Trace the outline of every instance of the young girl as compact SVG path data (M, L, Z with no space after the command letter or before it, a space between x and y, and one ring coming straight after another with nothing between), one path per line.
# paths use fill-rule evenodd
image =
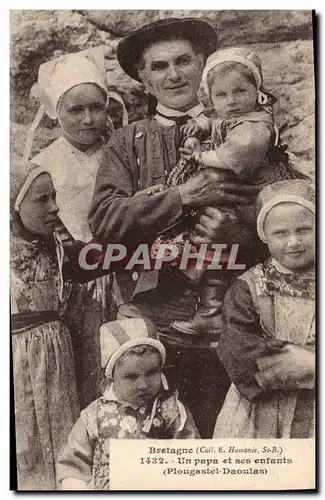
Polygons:
M156 338L156 332L152 323L141 318L134 318L104 324L101 328L101 345L102 363L108 383L103 395L81 412L81 416L72 429L67 445L60 454L57 467L58 479L65 490L87 489L104 490L109 489L109 443L111 438L120 439L183 439L198 438L199 436L192 418L178 398L177 393L169 390L166 380L162 372L165 360L165 348Z
M70 334L62 319L68 291L62 280L62 267L63 255L61 243L53 232L57 220L58 208L55 201L55 191L51 177L44 168L25 162L11 165L11 304L13 369L18 489L33 490L50 490L56 488L55 473L55 464L58 452L65 441L79 413L72 348Z
M261 61L256 53L246 48L230 48L214 52L207 60L202 77L200 97L205 107L206 116L199 117L187 123L182 129L184 137L183 157L171 173L166 187L182 183L201 169L210 167L217 171L216 182L232 181L248 183L263 186L279 180L305 177L303 173L295 169L289 161L284 149L280 146L277 129L274 122L273 105L277 100L263 88L263 78ZM193 319L187 322L173 322L173 328L186 334L220 333L221 321L221 305L229 281L222 272L206 273L202 283L201 298L197 312ZM230 204L219 208L225 218L236 216L239 221L236 234L224 234L222 243L241 243L247 231L254 223L250 212L243 207L238 208ZM189 234L187 230L181 236L177 227L162 236L156 243L174 242L187 241ZM203 272L193 274L196 280L202 279ZM210 139L201 144L199 140L205 137ZM186 275L190 279L191 269Z
M314 434L315 340L315 196L313 187L306 180L278 182L263 189L258 200L259 208L257 227L260 238L267 243L271 256L267 262L259 264L243 274L227 292L224 303L224 325L217 351L232 381L228 394L216 422L214 438L308 438Z
M42 105L31 128L32 132L44 112L52 119L57 119L61 129L61 136L33 158L32 162L44 167L51 173L57 193L60 220L64 223L56 228L67 252L78 241L86 243L93 239L87 220L93 194L97 172L106 144L113 131L112 122L108 113L107 106L111 97L123 103L118 95L108 90L105 62L105 46L90 48L79 52L66 54L42 64L39 69L38 83ZM101 324L115 318L115 310L112 275L82 284L74 282L71 293L69 319L71 331L78 330L74 344L80 406L85 407L97 397L100 379L100 360L99 329ZM32 134L26 146L26 156L30 153ZM127 117L123 112L123 125Z

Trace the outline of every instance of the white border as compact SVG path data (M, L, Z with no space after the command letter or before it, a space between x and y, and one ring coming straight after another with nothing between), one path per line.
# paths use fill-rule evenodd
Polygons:
M45 4L41 0L26 2L13 1L0 6L1 27L0 32L1 61L2 69L1 87L2 107L1 134L2 170L0 187L1 191L0 195L1 205L0 215L1 219L1 261L3 268L1 274L1 294L0 298L2 331L0 337L1 341L0 350L2 356L0 364L1 374L1 394L2 408L0 425L1 433L0 492L0 499L12 498L13 493L9 491L9 379L8 375L9 371L9 301L8 297L9 283L9 242L8 238L9 230L9 169L9 129L8 122L5 117L9 110L9 9L44 9ZM230 0L224 3L204 0L196 1L186 0L165 0L154 3L154 9L174 10L179 9L213 9L220 10L231 9L238 10L251 9L258 10L262 8L269 10L279 10L316 9L319 16L319 31L323 29L322 9L323 3L317 0L310 5L306 2L273 0L269 5L259 1L246 1L246 2ZM136 2L121 0L117 3L121 9L146 9L151 10L153 6L152 1L144 0ZM320 126L325 106L320 107L320 101L319 97L318 107L319 125L318 146L321 154L321 144L325 144L324 133ZM70 9L85 9L90 6L90 1L80 0L69 4ZM91 9L108 9L111 5L106 1L99 2L94 0L91 4ZM67 2L58 1L45 7L58 10L68 8ZM319 63L321 59L320 54L324 55L323 38L319 32ZM318 178L318 192L324 193L324 176ZM324 66L318 67L319 76L318 93L320 93ZM324 203L317 208L320 210L319 221L324 220ZM324 296L320 296L319 311L325 310ZM319 170L323 169L323 156L319 155ZM319 381L320 388L324 385L323 371ZM324 282L324 266L320 274L322 285ZM226 496L230 498L238 498L239 494L234 493ZM287 498L287 495L276 493L276 498ZM168 498L177 498L180 494L168 494ZM129 498L129 494L119 494L119 498ZM320 463L319 465L319 484L322 480ZM38 498L46 498L48 495L37 494ZM300 498L309 496L308 492L299 496ZM319 326L317 335L321 335L322 328ZM318 231L323 230L323 224L321 223ZM166 494L154 494L156 498ZM323 452L323 441L319 452ZM204 495L197 492L194 497ZM324 349L322 349L322 358L324 359ZM321 240L320 250L323 246Z

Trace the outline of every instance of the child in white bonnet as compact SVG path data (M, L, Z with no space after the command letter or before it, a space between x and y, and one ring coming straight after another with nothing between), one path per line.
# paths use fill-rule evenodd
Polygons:
M258 200L257 230L260 237L269 247L271 258L246 271L227 292L224 303L223 315L224 325L217 352L227 371L232 384L216 422L214 438L310 438L314 435L315 387L315 190L309 182L302 180L277 182L263 189Z
M177 439L200 438L191 416L177 397L177 392L170 390L162 371L165 361L165 347L155 338L156 332L152 323L141 318L134 318L104 324L101 328L101 349L102 363L108 383L103 395L81 412L81 416L72 429L67 445L60 454L57 467L57 477L62 489L69 490L84 489L109 490L109 443L111 438L120 439Z

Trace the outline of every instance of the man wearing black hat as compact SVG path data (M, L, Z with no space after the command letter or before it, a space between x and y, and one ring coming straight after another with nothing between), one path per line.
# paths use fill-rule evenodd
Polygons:
M117 55L120 65L128 75L144 84L149 94L148 118L119 129L107 146L97 178L92 206L89 216L90 227L96 239L102 243L121 243L131 248L141 243L151 244L160 231L172 225L192 209L201 210L194 243L217 241L220 227L224 222L216 207L224 202L246 203L253 192L252 187L233 184L218 185L216 172L202 172L182 185L170 188L153 196L140 195L133 197L136 192L157 184L164 184L167 176L178 160L178 149L181 141L179 130L186 120L200 115L204 110L197 100L197 93L206 57L216 50L216 32L210 24L198 19L167 19L147 25L124 38L118 46ZM198 297L198 292L169 269L164 271L124 272L117 273L120 296L119 317L147 316L153 320L167 349L167 366L170 378L176 383L184 400L190 407L202 437L212 437L214 423L228 387L228 379L207 336L193 336L181 337L171 330L170 325L175 320L183 321L193 316Z

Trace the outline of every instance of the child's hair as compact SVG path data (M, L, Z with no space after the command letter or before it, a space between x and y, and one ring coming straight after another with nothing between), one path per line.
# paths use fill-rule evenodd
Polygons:
M143 356L149 354L149 355L153 354L157 356L159 358L161 365L161 356L158 350L154 347L150 345L146 345L144 344L142 345L134 346L129 349L123 354L121 356L117 361L115 366L127 356L130 355ZM113 373L114 375L114 370L115 368L114 366Z
M257 231L260 238L265 244L267 242L264 231L264 223L267 215L273 207L281 203L290 202L297 203L305 207L315 214L315 187L309 180L301 179L290 179L292 180L287 180L275 182L264 187L259 194L256 202L257 214Z
M239 73L247 80L257 88L256 81L251 71L241 63L234 62L228 61L230 62L224 62L211 69L208 73L207 78L207 83L210 90L217 73L219 77L222 76L228 75L231 71L235 71ZM198 92L198 98L204 107L204 114L207 116L214 116L215 112L211 97L205 91L202 85L201 85Z
M230 62L225 62L220 64L213 68L209 71L207 77L207 82L210 89L213 82L216 72L219 76L224 76L230 73L235 71L239 73L257 88L257 84L254 76L252 72L246 67L243 64L229 61Z
M124 354L134 354L140 356L147 354L156 354L161 358L159 351L154 347L149 345L139 345L137 346L131 347L131 348L127 350Z

